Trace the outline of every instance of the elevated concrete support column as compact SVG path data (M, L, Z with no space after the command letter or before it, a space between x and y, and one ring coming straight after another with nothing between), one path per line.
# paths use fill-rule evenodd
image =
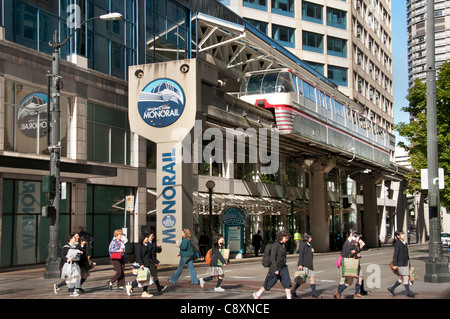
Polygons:
M427 229L425 221L424 204L424 197L422 193L418 192L414 194L415 219L416 223L416 235L417 243L425 243L427 234L426 229Z
M380 174L372 172L368 174L359 173L355 180L357 179L363 186L363 201L364 213L362 223L364 228L360 230L364 235L364 242L366 243L366 247L370 248L379 247L379 223L378 216L377 193L377 184L380 179Z
M316 252L326 252L330 250L329 233L328 195L327 193L326 180L325 176L336 164L336 158L327 159L329 158L319 158L310 165L310 194L309 198L310 222L310 229L314 239L314 243L313 245Z
M396 216L397 218L397 227L394 231L398 230L402 230L406 235L408 234L409 224L409 214L405 196L403 193L405 189L405 181L395 182L393 187L394 191L394 198L397 198Z

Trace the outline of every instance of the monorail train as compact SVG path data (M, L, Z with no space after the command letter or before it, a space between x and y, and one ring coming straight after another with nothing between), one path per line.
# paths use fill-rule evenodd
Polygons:
M390 140L387 131L351 107L352 100L340 100L326 92L318 86L306 80L292 70L286 69L273 69L268 70L249 72L244 75L240 89L239 98L247 102L264 108L273 110L278 129L280 134L287 134L296 133L312 141L322 143L335 149L353 153L354 157L359 156L375 162L384 166L390 166L390 157L389 148Z

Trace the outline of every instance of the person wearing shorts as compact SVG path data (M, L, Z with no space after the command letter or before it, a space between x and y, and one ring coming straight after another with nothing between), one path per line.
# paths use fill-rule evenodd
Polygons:
M285 291L287 299L291 299L291 286L292 288L288 267L286 263L286 255L287 253L285 245L289 240L291 236L287 230L281 230L277 235L276 241L272 244L270 257L271 263L263 285L258 291L253 293L254 299L259 299L261 295L264 291L268 291L279 281L280 281Z
M297 265L299 270L305 272L306 277L310 279L310 286L313 298L322 298L318 294L316 290L315 279L315 274L313 264L313 256L314 250L311 245L312 238L312 234L309 232L305 232L303 236L302 242L299 248L299 257ZM291 291L292 297L297 297L296 290L300 287L301 283L296 282L295 286Z

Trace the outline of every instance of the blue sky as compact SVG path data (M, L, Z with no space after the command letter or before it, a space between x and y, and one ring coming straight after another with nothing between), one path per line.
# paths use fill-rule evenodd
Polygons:
M406 0L397 0L391 1L392 5L392 30L393 52L393 66L394 88L394 119L396 124L400 122L409 122L409 114L400 110L409 103L406 98L408 87L408 76L407 53L407 40L408 36L407 32L406 15ZM400 139L404 141L404 139L399 137L396 131L396 145Z

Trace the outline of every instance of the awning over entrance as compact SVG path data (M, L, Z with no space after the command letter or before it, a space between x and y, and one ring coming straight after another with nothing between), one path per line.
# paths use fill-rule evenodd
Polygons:
M249 215L285 215L291 213L291 202L287 199L263 197L222 194L218 194L214 193L212 197L212 207L213 205L212 213L216 215L222 213L222 211L228 207L235 206L244 208ZM196 192L193 194L194 204L194 210L200 214L209 214L209 193ZM300 200L296 200L294 203L294 214L302 214L308 212L308 204Z

